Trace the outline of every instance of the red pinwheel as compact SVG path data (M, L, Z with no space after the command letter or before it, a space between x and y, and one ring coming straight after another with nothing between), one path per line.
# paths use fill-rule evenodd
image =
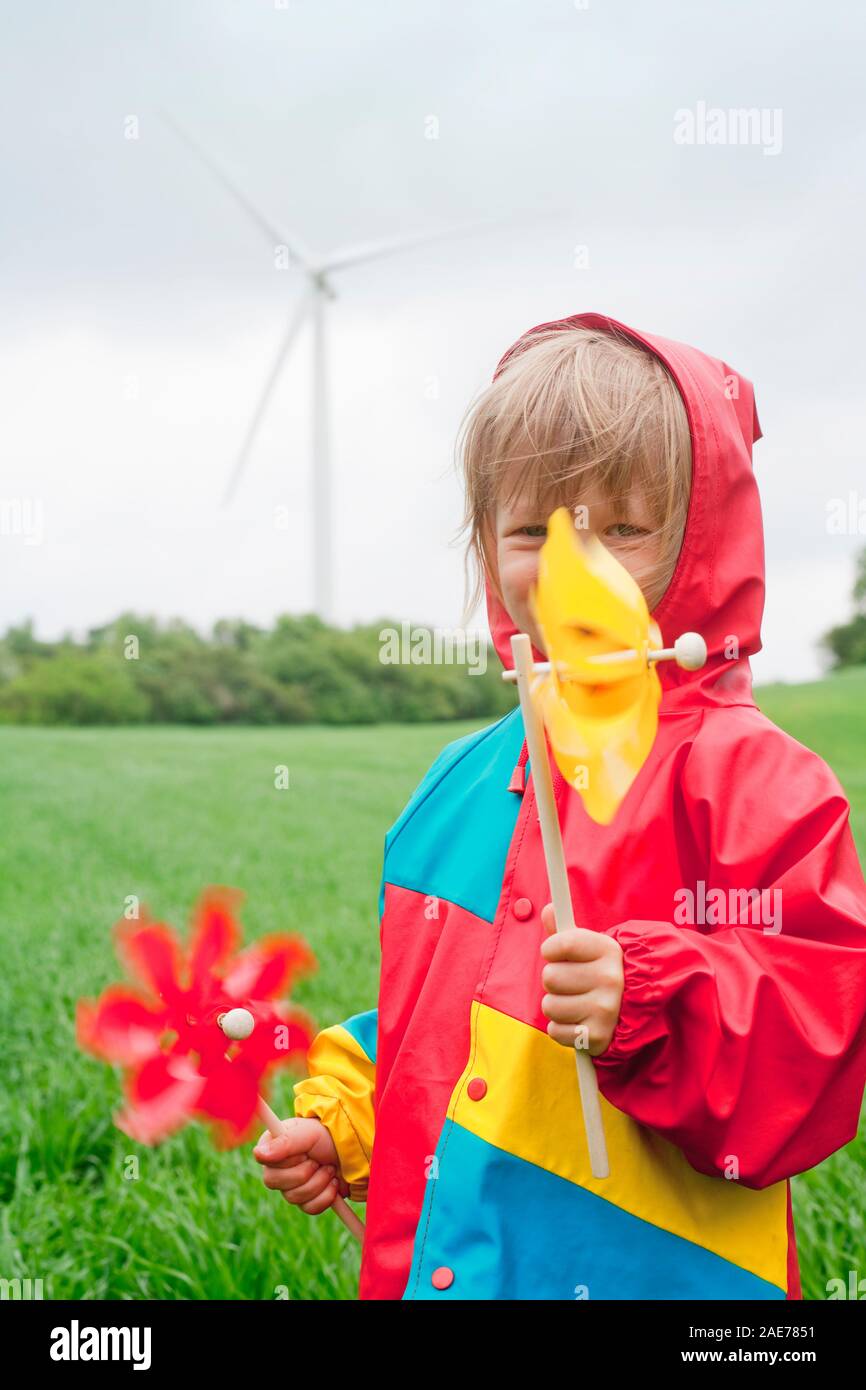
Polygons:
M235 915L241 893L222 887L205 890L194 912L191 937L186 950L171 928L146 916L136 921L121 921L115 929L117 955L138 985L111 985L95 1002L81 1000L77 1010L77 1039L80 1047L125 1069L126 1108L114 1118L120 1130L144 1144L156 1144L196 1115L211 1121L220 1147L241 1142L247 1135L259 1109L259 1091L277 1065L302 1062L314 1035L311 1021L299 1008L278 1002L299 976L315 969L315 957L301 937L286 935L269 936L236 955L242 937ZM250 1033L229 1044L220 1024L225 1014L244 1008L251 1016Z
M257 1116L275 1137L282 1133L283 1125L261 1094L262 1086L276 1065L303 1062L315 1032L310 1018L298 1008L279 1001L299 976L316 969L315 957L301 937L283 934L267 937L236 955L242 937L235 913L242 894L228 888L209 888L201 895L193 916L192 934L186 950L170 927L149 918L118 923L115 929L117 954L137 984L109 986L96 1001L79 1000L75 1022L79 1047L124 1069L127 1104L114 1123L134 1140L155 1145L196 1115L208 1119L222 1148L243 1141ZM336 1213L358 1240L363 1240L364 1226L339 1195L332 1204Z

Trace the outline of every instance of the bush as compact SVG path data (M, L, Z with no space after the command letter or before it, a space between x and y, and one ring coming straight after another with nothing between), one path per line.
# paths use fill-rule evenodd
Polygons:
M40 659L0 688L0 721L26 724L69 724L86 725L139 723L150 719L151 708L146 696L137 686L122 664L110 658L93 656L84 652L67 650L60 654Z
M832 655L832 668L836 669L848 666L866 664L866 549L858 557L855 581L853 588L854 614L851 620L828 631L821 640L821 646Z

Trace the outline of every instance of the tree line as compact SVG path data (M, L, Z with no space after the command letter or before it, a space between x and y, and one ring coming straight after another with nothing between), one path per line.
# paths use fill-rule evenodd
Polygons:
M214 724L356 724L498 718L515 705L516 691L501 680L501 663L490 644L444 644L437 630L386 620L341 630L313 616L280 616L268 629L240 620L219 620L206 635L184 622L124 613L109 624L91 629L82 640L67 636L54 643L36 638L31 621L9 628L0 641L0 723L95 725L149 723ZM858 556L852 619L829 630L820 642L834 669L866 663L866 549Z
M240 620L220 620L206 635L184 622L124 613L107 625L91 629L82 640L67 636L54 643L37 639L31 621L9 629L0 640L0 723L101 725L148 723L177 723L190 725L413 722L499 717L513 707L516 693L501 680L501 663L489 643L481 642L475 651L463 652L426 640L393 642L409 625L386 620L345 629L333 627L313 616L280 616L268 629ZM427 640L436 629L415 628L414 637Z

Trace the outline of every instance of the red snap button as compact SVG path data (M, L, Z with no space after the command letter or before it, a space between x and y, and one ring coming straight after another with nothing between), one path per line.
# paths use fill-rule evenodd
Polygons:
M516 900L513 905L513 912L515 917L519 920L526 920L532 915L533 909L531 901L525 897L521 897Z
M482 1077L473 1077L470 1081L467 1087L467 1094L470 1099L474 1101L479 1101L483 1099L487 1092L487 1083Z
M431 1282L434 1288L438 1290L444 1290L450 1287L454 1279L454 1272L449 1267L443 1266L437 1268L433 1273L431 1277Z

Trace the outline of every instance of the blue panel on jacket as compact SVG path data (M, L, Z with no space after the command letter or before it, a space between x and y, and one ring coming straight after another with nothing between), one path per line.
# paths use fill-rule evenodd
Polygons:
M359 1044L370 1061L376 1062L378 1015L379 1010L375 1009L364 1013L357 1014L340 1024Z
M652 1225L574 1184L491 1145L451 1121L446 1121L437 1148L438 1176L429 1178L404 1299L535 1300L573 1300L579 1297L614 1300L773 1300L785 1298L785 1291L694 1243ZM445 1266L455 1275L448 1289L436 1290L430 1280L435 1269Z
M383 910L385 882L457 904L479 918L492 922L496 913L507 854L522 798L507 788L524 741L521 713L517 708L497 723L448 745L432 765L402 813L386 835L384 872L380 897L380 918Z

